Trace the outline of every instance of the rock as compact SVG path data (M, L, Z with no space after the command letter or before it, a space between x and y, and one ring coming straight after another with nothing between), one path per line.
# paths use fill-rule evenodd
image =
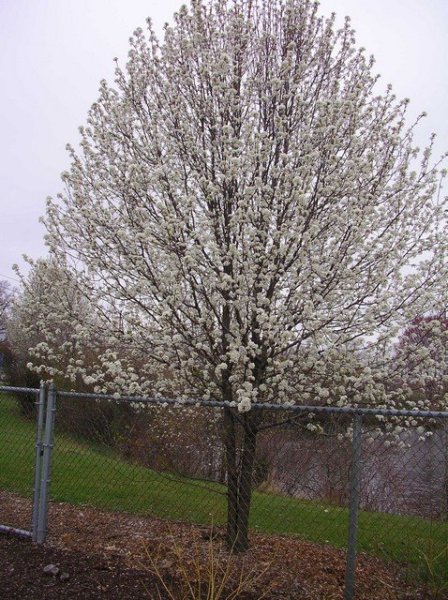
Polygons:
M44 567L43 572L48 575L53 576L54 576L58 575L59 571L59 569L56 565L52 564L49 564Z
M70 575L66 572L62 572L60 575L60 580L63 581L67 581L70 577Z

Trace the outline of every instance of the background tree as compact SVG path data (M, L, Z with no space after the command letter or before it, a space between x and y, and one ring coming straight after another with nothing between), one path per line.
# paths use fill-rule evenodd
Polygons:
M292 403L312 400L327 403L394 402L385 389L382 357L402 325L438 301L437 293L446 277L446 242L441 235L446 201L435 196L440 177L431 161L431 145L420 154L413 142L414 126L406 126L407 100L398 102L389 87L382 96L374 90L378 79L371 74L373 61L357 50L349 20L337 31L332 18L319 17L317 4L306 0L196 1L179 10L160 45L148 21L147 35L139 28L132 37L126 70L117 66L115 88L102 81L99 100L90 109L86 127L81 128L81 151L71 149L72 167L62 176L67 190L55 201L49 199L46 219L47 239L52 255L65 266L77 288L95 310L95 319L78 320L71 333L74 356L72 370L98 389L219 399L228 402L223 421L228 489L228 542L238 551L246 548L259 413L250 410L254 402ZM96 365L85 364L78 339L100 340ZM50 344L53 360L44 352L45 363L57 364L57 348ZM132 360L140 360L139 373L133 369ZM42 361L36 348L36 368ZM51 306L56 315L63 307Z
M13 293L10 284L5 281L0 281L0 331L5 329L6 325L7 315L10 308L11 302L13 297Z
M28 276L22 276L16 267L17 274L21 281L21 287L10 306L10 312L7 324L7 333L12 356L12 361L8 368L8 377L12 384L38 387L39 379L36 374L27 371L27 365L31 365L35 350L45 361L40 366L39 374L44 378L59 377L58 384L63 386L63 377L70 380L72 359L74 351L72 346L73 332L77 322L89 319L88 303L82 301L79 293L63 263L59 263L53 259L40 259L36 261L27 258L29 269ZM58 370L50 366L56 357L50 348L57 348L57 356ZM87 357L85 343L82 350Z
M4 377L5 367L8 364L10 352L6 336L6 328L7 320L13 295L10 285L5 281L0 281L0 380Z
M416 316L404 331L399 340L394 358L395 368L402 383L414 392L414 400L434 410L446 408L448 401L448 320L444 313L436 315Z

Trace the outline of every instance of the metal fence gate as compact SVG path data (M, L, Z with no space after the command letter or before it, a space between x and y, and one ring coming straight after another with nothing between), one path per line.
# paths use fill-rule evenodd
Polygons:
M54 385L48 386L43 383L39 389L12 387L0 387L0 407L1 413L0 438L0 452L2 456L2 469L16 469L16 490L27 496L32 491L32 513L21 517L30 524L19 527L8 517L9 523L2 523L4 517L0 509L0 533L7 533L31 539L40 545L45 541L48 519L48 506L53 444L54 418L56 407L56 391ZM23 428L18 431L15 427L11 427L8 416L18 410L23 418ZM9 398L9 394L14 394L19 401ZM15 457L12 463L8 464L8 457ZM2 487L2 474L0 468L0 490ZM34 433L34 447L32 442Z

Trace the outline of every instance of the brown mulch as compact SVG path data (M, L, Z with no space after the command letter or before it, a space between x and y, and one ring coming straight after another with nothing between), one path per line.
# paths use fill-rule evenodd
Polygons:
M89 507L51 502L49 518L50 531L46 544L41 548L25 540L5 535L0 536L0 598L7 600L88 600L99 599L118 600L163 599L167 597L154 570L158 571L173 591L181 589L182 578L179 573L180 564L192 579L198 567L203 572L211 549L220 564L227 564L228 554L225 549L222 530L214 529L212 542L206 528L123 514L100 511ZM343 600L345 552L328 546L315 544L291 537L252 534L249 552L231 559L231 587L243 571L248 583L238 597L242 600L255 600L262 596L267 600ZM398 570L373 557L361 554L358 558L356 600L419 600L425 598L424 593L403 581ZM29 524L30 501L0 490L0 523L26 528ZM54 564L60 570L57 575L44 574L44 566Z
M155 586L146 591L144 586L151 587L151 581L144 581L139 571L127 568L121 561L99 556L97 557L78 552L64 550L51 546L39 547L32 544L27 540L5 535L0 540L0 597L4 600L66 600L92 600L100 599L117 600L157 598ZM43 573L46 565L55 565L59 570L58 575L50 575Z

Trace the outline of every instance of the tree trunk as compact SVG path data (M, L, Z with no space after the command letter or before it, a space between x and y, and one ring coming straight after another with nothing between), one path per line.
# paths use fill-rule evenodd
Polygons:
M235 543L235 550L238 552L243 552L247 550L249 546L248 537L250 508L252 495L253 479L253 475L256 447L256 431L251 414L246 414L244 418L244 432L240 472L239 476L238 501L238 516L237 537Z
M249 414L242 416L243 432L242 445L239 460L237 454L238 448L236 430L236 418L231 409L226 408L224 416L225 442L226 449L227 467L228 508L227 513L227 542L229 549L237 553L246 551L249 546L248 536L249 530L249 519L252 494L253 475L256 447L256 429L253 416Z
M237 449L236 438L235 417L231 409L226 407L224 410L224 430L226 457L227 483L227 495L228 499L227 506L227 542L230 548L232 548L237 537L238 517L238 479L236 449Z

